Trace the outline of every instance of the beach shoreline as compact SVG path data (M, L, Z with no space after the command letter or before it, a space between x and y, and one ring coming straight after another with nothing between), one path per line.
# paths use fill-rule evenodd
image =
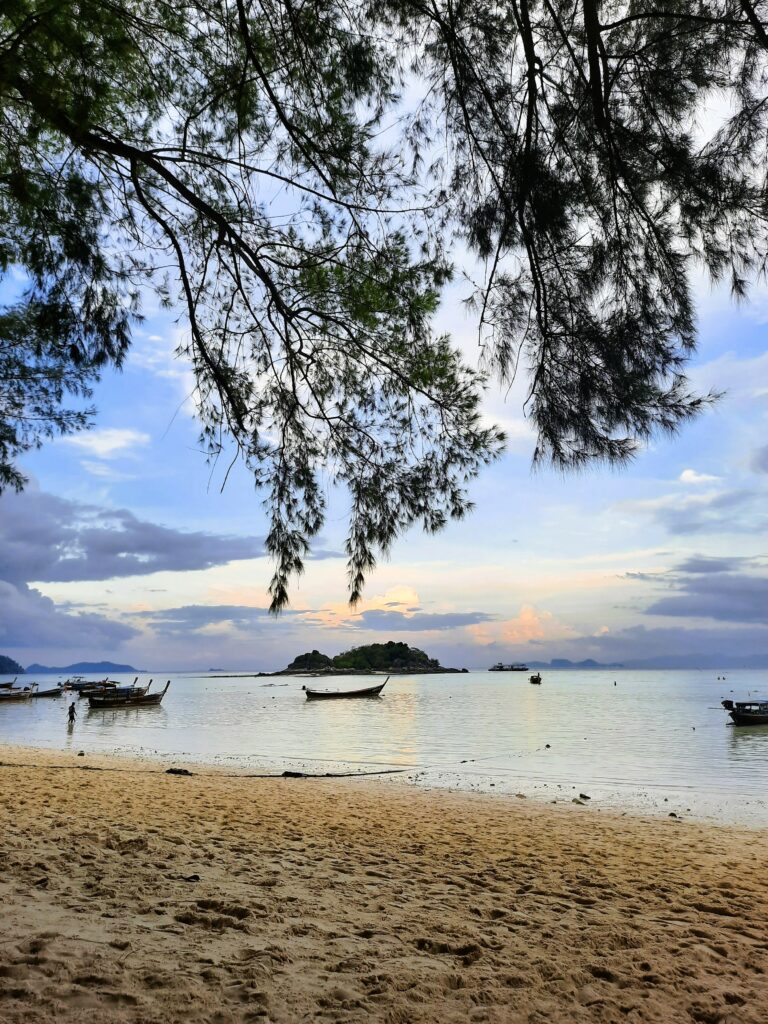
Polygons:
M762 1024L768 999L768 832L475 794L389 786L363 779L261 778L184 764L191 775L167 774L168 763L6 746L0 748L0 898L0 1017L4 1024L113 1021L227 1024L231 1021L370 1021L394 1024L488 1021L492 1024L645 1021Z

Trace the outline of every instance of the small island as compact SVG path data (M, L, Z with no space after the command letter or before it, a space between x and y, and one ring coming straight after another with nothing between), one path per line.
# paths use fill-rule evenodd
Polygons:
M426 674L467 672L466 669L447 668L440 665L439 660L429 657L426 653L403 642L388 641L357 647L332 657L315 650L299 655L283 670L274 674L283 675L310 674L314 675L375 674Z

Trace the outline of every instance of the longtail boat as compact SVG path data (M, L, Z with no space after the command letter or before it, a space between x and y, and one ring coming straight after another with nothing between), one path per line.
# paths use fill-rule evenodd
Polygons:
M30 684L32 685L22 688L3 689L0 693L0 704L7 702L22 701L31 699L38 684Z
M722 700L721 704L728 712L735 725L739 726L756 725L768 725L768 696L744 701Z
M529 677L529 683L536 685L541 685L542 681L541 673L537 673L533 674Z
M340 699L359 698L378 697L381 693L389 678L389 675L383 683L368 687L352 690L340 691L320 690L312 689L306 686L302 687L308 700L317 700Z
M56 698L61 696L63 692L63 686L57 686L55 687L44 690L35 689L32 694L32 698Z
M151 679L149 685L145 688L129 688L130 692L95 694L88 696L89 705L90 709L131 707L154 705L160 704L170 684L170 680L168 680L163 690L152 693L148 692L152 683Z

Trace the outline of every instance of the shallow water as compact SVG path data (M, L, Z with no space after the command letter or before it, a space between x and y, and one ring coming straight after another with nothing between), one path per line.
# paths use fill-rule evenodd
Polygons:
M218 678L177 674L161 707L90 711L81 699L74 729L66 727L66 708L72 697L0 705L0 743L151 757L179 763L200 761L249 771L370 772L402 767L403 772L383 778L423 786L454 787L568 802L585 792L593 805L758 826L768 826L768 727L734 728L719 703L723 697L745 698L768 690L760 672L733 671L722 681L711 671L543 671L543 686L530 686L526 674L475 672L462 675L392 677L379 700L306 702L300 678ZM314 680L313 686L348 688L375 683L372 677ZM55 685L55 676L40 676L40 689Z

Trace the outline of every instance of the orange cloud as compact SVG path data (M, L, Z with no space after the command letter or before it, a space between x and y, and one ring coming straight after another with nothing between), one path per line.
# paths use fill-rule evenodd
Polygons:
M527 604L521 607L518 615L510 619L468 626L467 630L478 644L486 645L492 643L523 644L534 640L553 639L573 635L574 631L561 623L548 611L538 609L531 605Z

